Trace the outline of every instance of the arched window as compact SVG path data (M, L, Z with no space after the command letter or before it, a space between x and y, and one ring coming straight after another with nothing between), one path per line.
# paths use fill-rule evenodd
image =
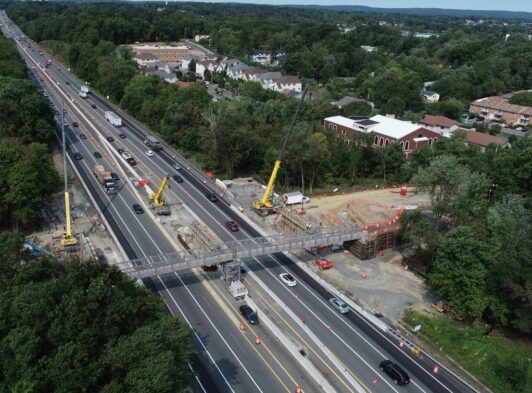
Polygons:
M405 148L404 147L404 142L402 141L401 140L400 145L401 149Z
M375 136L374 144L377 145L378 143L378 136Z
M389 141L387 138L385 141L385 146L388 146L389 145Z
M432 138L429 138L428 144L431 145L432 143Z
M408 151L409 149L409 141L406 141L405 146L405 150Z
M385 138L381 137L379 143L380 146L382 147L384 143L384 139Z

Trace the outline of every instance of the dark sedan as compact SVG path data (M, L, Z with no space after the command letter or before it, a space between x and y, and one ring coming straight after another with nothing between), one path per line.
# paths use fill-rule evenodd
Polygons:
M183 178L182 177L178 175L175 175L171 177L178 183L182 183L183 182Z
M135 211L136 214L143 214L144 212L143 207L142 209L141 205L137 204L133 204L132 206L134 211Z
M259 319L257 314L252 308L247 305L243 305L239 307L240 311L249 324L254 325L258 325L259 323Z
M209 194L206 194L207 199L208 199L212 202L217 202L218 200L218 199L215 194L211 193L207 193Z

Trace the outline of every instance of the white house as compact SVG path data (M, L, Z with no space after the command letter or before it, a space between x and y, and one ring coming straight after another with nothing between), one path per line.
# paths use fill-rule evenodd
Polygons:
M362 49L367 52L371 53L377 51L377 48L373 46L370 46L365 45L361 46L361 48Z
M216 71L218 67L218 63L214 60L206 60L202 61L198 61L196 64L196 74L202 78L204 78L205 71L207 70L211 72L215 72Z
M285 76L277 79L273 81L273 90L280 92L288 91L292 91L301 92L302 90L302 84L298 77L289 75L290 76Z
M439 101L440 96L438 93L426 90L422 90L421 93L422 98L425 103L434 103Z
M274 90L273 86L274 80L282 78L282 74L279 72L267 72L259 75L258 78L261 84L264 89Z
M255 51L255 52L249 55L249 57L253 62L264 65L270 65L272 61L272 55L270 52L264 51Z
M259 81L259 77L263 74L268 72L267 71L259 68L252 67L248 67L241 70L240 79L242 79L248 81Z

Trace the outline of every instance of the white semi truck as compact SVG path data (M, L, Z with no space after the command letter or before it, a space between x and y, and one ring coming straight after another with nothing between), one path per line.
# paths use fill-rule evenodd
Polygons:
M111 111L105 111L105 117L108 122L116 127L118 127L122 126L122 119L115 113Z

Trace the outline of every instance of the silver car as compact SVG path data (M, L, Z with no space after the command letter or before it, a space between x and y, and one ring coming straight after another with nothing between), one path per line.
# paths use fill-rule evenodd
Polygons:
M329 301L333 307L337 309L340 313L344 314L350 311L349 307L348 306L345 302L338 298L334 297L334 298L329 299Z

